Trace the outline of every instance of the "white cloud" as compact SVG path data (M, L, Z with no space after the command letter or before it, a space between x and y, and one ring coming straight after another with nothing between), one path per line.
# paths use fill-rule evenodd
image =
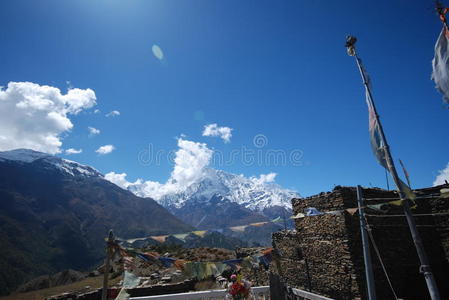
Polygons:
M94 136L100 134L100 130L93 127L88 126L90 127L88 127L89 135L90 136Z
M95 114L101 113L100 112L100 110L98 109L96 109L92 112Z
M158 201L165 196L186 191L191 185L200 181L211 174L210 164L213 156L213 150L209 149L206 144L187 140L179 137L178 142L178 149L175 154L175 164L170 176L166 183L162 183L148 180L138 179L134 182L130 182L126 179L127 173L118 173L112 172L105 174L105 178L123 188L131 191L137 195L143 197L150 197ZM253 177L246 179L252 181L257 184L262 185L269 183L274 183L277 173L262 174L258 177Z
M215 123L212 124L204 125L204 129L202 135L205 136L220 137L226 143L230 142L230 140L232 136L232 130L234 129L227 127L220 127Z
M109 154L110 153L114 150L115 150L115 147L112 145L105 145L100 147L94 152L96 152L101 155Z
M120 114L120 112L116 110L114 110L110 112L105 115L106 117L110 117L119 116Z
M449 183L449 162L445 168L445 169L439 171L439 175L436 177L434 182L433 183L434 186L445 184L445 180L447 180Z
M65 150L65 154L69 155L74 154L78 154L82 153L82 149L77 149L79 150L72 148L67 149Z
M26 148L53 154L61 152L62 141L61 140L61 134L72 129L73 125L69 117L70 114L75 115L81 111L93 107L96 103L96 99L95 92L89 88L84 90L76 88L69 89L66 94L62 94L60 89L51 86L41 85L29 82L9 82L6 89L0 89L0 150L9 150L19 148Z
M178 149L175 154L175 165L168 181L164 184L152 181L144 181L140 179L133 183L126 181L126 173L119 174L112 172L105 175L105 178L122 187L132 189L134 185L142 192L141 196L146 196L157 200L165 195L180 192L186 189L187 187L201 179L205 176L207 167L210 163L212 157L213 151L207 147L207 145L203 143L195 142L179 138L178 141Z
M175 166L172 172L171 177L172 181L182 186L187 186L201 178L204 174L204 170L209 164L212 157L213 151L208 148L206 144L186 140L182 139L178 139L178 145L179 149L176 153L175 160Z
M152 48L153 55L158 59L161 60L163 60L164 56L162 49L157 45L153 45Z
M113 172L111 172L106 174L105 174L104 178L109 181L115 184L124 189L126 189L133 183L128 182L126 179L127 174L125 173L121 173L121 174Z
M258 177L260 178L255 177L251 177L250 179L257 184L261 184L272 183L275 181L275 177L277 176L277 173L272 172L267 174L262 174Z

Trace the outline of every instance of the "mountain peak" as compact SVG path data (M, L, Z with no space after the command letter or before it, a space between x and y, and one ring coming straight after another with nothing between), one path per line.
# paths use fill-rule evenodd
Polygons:
M205 168L204 172L204 176L188 186L185 190L170 193L163 195L160 199L156 199L159 203L166 207L180 208L190 202L203 203L209 201L214 197L219 197L241 205L249 209L256 211L262 211L266 208L277 206L291 208L291 199L299 196L296 192L284 188L272 182L265 182L253 177L248 178L244 176L210 168ZM94 168L49 154L28 149L17 149L13 150L0 152L0 160L14 161L22 164L35 163L44 163L49 164L67 175L74 176L93 176L104 177L101 173ZM147 197L144 187L134 183L127 188L138 196Z
M190 232L194 228L177 219L151 199L143 199L114 186L93 168L47 154L29 150L19 150L0 152L0 238L3 255L0 255L0 294L12 291L23 281L48 272L57 272L63 269L88 269L100 262L104 254L104 245L103 236L107 236L109 229L113 229L116 236L127 238L171 233Z
M209 201L214 197L219 197L238 204L255 211L262 211L266 208L277 206L291 209L291 199L299 196L297 192L283 188L277 184L270 182L263 182L256 178L248 178L244 176L210 168L206 168L202 178L189 185L185 190L168 193L155 200L165 207L178 209L189 203L204 203ZM140 183L136 183L128 186L128 189L137 195L142 197L151 196L146 194L145 185Z
M13 150L0 152L0 161L12 161L24 164L35 163L41 161L51 165L56 168L65 173L72 176L94 176L103 177L103 175L97 170L89 166L85 165L69 160L54 156L50 154L37 151L29 149L15 149Z
M21 162L30 163L38 159L44 158L53 156L50 154L41 152L29 149L19 148L21 149L17 149L6 151L4 151L0 152L0 159L5 160L19 161Z

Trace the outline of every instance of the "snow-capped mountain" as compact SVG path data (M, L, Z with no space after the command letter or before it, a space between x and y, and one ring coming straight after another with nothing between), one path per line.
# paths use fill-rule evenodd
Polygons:
M28 164L37 161L43 162L55 167L61 171L72 176L82 175L80 176L104 177L100 172L93 168L70 160L59 158L55 156L49 154L36 151L28 149L15 149L15 150L0 152L0 161L14 161L18 163Z
M278 206L291 210L291 199L300 196L296 192L284 188L274 183L269 183L261 181L256 178L250 178L210 168L207 168L203 177L186 188L185 190L167 194L156 200L165 207L178 209L190 202L200 203L209 201L213 196L220 196L232 202L239 204L248 209L255 211L262 211L267 208ZM137 195L143 197L147 196L143 185L135 184L129 186L128 189Z
M239 204L248 209L255 211L262 211L267 208L274 207L283 207L287 209L291 208L291 199L299 195L295 192L281 187L274 183L264 182L252 177L250 178L210 168L206 168L202 177L187 187L183 190L165 194L161 198L155 200L165 207L178 209L190 202L199 203L208 201L213 197L221 197L227 201ZM38 161L55 167L65 174L73 176L80 176L104 177L101 173L92 167L44 153L27 149L17 149L15 150L0 152L0 161L9 160L24 164L37 162ZM148 193L145 189L145 185L137 184L128 185L128 190L141 197L148 197Z

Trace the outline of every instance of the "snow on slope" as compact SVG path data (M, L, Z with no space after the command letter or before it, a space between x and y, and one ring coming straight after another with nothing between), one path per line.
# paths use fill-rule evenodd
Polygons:
M214 196L220 196L230 201L240 204L247 208L260 211L268 207L281 206L291 209L291 198L298 197L297 193L282 188L274 183L277 173L262 174L258 177L246 177L211 168L214 150L208 148L206 144L187 140L183 138L178 138L178 149L175 153L174 166L169 178L166 182L161 182L139 179L134 182L126 180L127 173L110 172L104 175L106 179L125 189L129 190L139 196L152 198L167 208L182 208L186 203L207 202Z
M15 150L0 152L0 160L9 160L27 163L30 163L38 159L44 158L47 157L51 157L52 155L32 150L26 149L17 149Z
M151 197L165 207L182 208L187 202L192 201L200 203L209 201L214 196L220 196L245 207L252 210L261 211L265 208L276 206L280 206L291 209L291 198L300 196L295 192L285 189L274 183L254 177L249 178L242 175L233 174L211 168L204 168L204 174L184 189L171 192L163 195L159 198L154 197L153 193L147 190L148 186L143 181L138 181L134 183L130 183L125 186L106 178L111 181L141 197ZM17 149L15 150L0 152L0 161L8 160L26 164L41 161L52 165L70 176L93 176L104 177L100 172L89 166L83 165L76 162L61 158L48 154L27 149Z
M70 160L64 159L54 156L50 154L40 152L28 149L15 149L15 150L0 152L0 161L13 161L26 164L34 162L40 160L50 164L57 168L63 172L73 176L81 175L82 176L95 176L104 177L100 172L93 168Z
M185 205L188 201L195 201L199 203L209 201L214 195L218 195L252 210L261 211L266 207L281 206L291 209L291 199L299 196L296 192L285 189L274 183L261 182L255 178L249 178L239 175L229 173L211 168L207 168L204 176L199 180L193 183L184 190L174 193L167 194L156 200L165 207L173 207L180 208ZM128 186L129 190L139 196L144 197L148 197L144 184L135 183Z

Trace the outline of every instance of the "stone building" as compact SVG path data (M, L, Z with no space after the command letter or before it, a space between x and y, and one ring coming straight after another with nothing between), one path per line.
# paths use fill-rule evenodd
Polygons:
M313 207L322 212L343 211L336 214L325 214L296 219L295 230L277 232L273 234L273 246L280 251L280 275L288 285L307 290L336 299L367 299L363 258L358 213L353 215L344 210L357 207L356 188L336 186L333 191L306 198L292 200L294 214L303 213L306 208ZM372 235L398 298L409 299L429 299L424 279L419 270L419 262L407 223L401 206L387 205L384 211L366 209L367 220L371 228ZM416 200L417 207L413 211L427 253L443 299L449 299L449 199L440 197L441 189L449 187L448 185L416 190L414 191L421 198ZM395 299L372 245L371 252L378 299ZM396 192L373 188L364 188L363 192L367 205L383 203L399 198Z

